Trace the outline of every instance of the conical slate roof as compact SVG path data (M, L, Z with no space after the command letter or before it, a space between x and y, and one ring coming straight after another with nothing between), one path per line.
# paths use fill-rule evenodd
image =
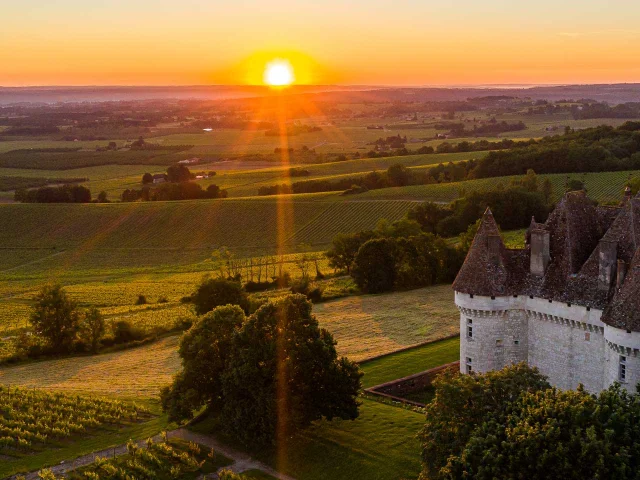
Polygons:
M620 207L598 207L582 192L569 192L563 197L545 223L538 223L533 219L526 233L527 242L524 249L507 249L502 241L497 224L489 208L484 212L478 231L465 260L453 284L454 291L482 296L527 295L603 309L602 321L614 327L632 331L640 331L640 194L634 198L627 197ZM530 274L531 249L529 241L533 232L545 232L549 237L549 262L543 276ZM610 273L611 283L603 285L599 278L601 258L613 257L613 269ZM616 276L616 264L627 271L625 275ZM604 260L604 268L608 268L610 260Z
M453 284L454 291L489 296L505 295L508 283L508 261L504 244L491 210L487 208L483 216L478 230L464 262Z

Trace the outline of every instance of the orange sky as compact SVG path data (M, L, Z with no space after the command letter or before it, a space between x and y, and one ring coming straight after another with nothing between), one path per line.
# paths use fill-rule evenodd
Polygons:
M77 0L23 0L2 6L0 37L0 85L52 85L123 84L136 85L261 83L264 65L273 58L288 58L295 67L297 83L319 83L408 85L640 82L640 2L625 0L596 1L584 0L517 2L502 0L459 0L455 2L420 0L328 0L321 2L285 0L264 1L252 0L223 1L111 0L92 2Z

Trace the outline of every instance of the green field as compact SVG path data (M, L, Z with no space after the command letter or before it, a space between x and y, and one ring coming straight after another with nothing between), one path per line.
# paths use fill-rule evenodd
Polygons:
M283 457L264 451L250 453L298 479L349 479L362 477L376 479L415 478L419 471L419 445L415 437L422 424L422 414L364 398L359 419L352 421L321 421L295 437L296 448L287 450ZM177 352L177 337L173 336L145 346L119 352L91 356L45 361L0 368L0 384L43 388L49 391L62 391L70 393L90 393L126 399L139 399L155 398L161 386L167 384L179 367ZM421 320L419 309L431 307L418 307L413 319L399 316L393 320L393 312L414 308L418 298L430 303L450 319L446 323L451 326L457 318L448 285L402 293L365 297L360 307L345 305L345 318L335 319L332 310L340 307L340 301L329 303L325 312L319 307L317 313L321 325L334 330L340 354L357 355L361 348L350 339L360 337L363 343L377 344L390 351L398 347L398 337L405 343L418 343L424 339L423 332L417 327ZM365 387L416 372L458 359L458 339L435 343L362 364ZM107 435L98 437L78 448L60 451L52 450L23 460L20 465L34 466L39 462L55 462L67 455L77 455L97 448L122 436ZM155 424L141 424L138 431L128 433L135 439L154 432L148 430L154 425L159 431L163 416ZM210 420L197 426L196 430L216 431L215 420ZM442 324L442 332L438 328L432 332L433 338L442 337L452 331ZM380 335L389 335L389 341L381 343ZM448 298L449 307L444 306Z

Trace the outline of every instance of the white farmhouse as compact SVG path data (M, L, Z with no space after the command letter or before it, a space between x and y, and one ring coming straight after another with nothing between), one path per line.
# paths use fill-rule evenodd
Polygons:
M526 234L526 246L522 249L505 248L491 211L487 209L466 259L453 285L461 324L460 368L463 373L484 372L522 361L536 367L558 388L573 389L582 383L587 390L596 393L617 381L631 392L640 380L640 197L631 198L628 192L619 208L594 206L583 192L572 192L565 195L543 225L533 221Z

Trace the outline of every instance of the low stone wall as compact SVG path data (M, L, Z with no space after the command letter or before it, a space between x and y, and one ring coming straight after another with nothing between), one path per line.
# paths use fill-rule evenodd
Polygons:
M431 385L436 376L445 370L450 368L459 371L459 366L460 362L456 361L451 363L439 366L426 371L421 372L365 389L365 392L375 395L381 396L396 401L412 405L423 407L424 404L405 399L403 395L422 390Z

